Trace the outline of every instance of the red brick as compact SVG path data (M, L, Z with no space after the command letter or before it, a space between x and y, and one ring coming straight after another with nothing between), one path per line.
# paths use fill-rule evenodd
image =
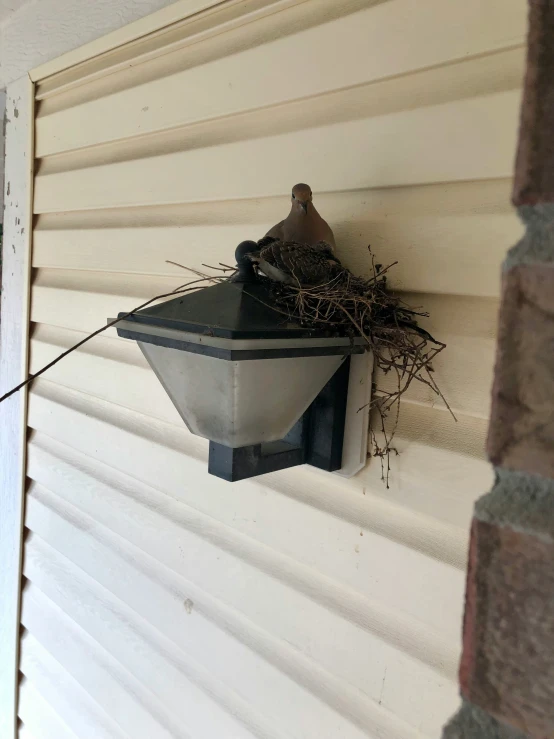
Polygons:
M515 176L513 200L516 205L533 204L541 202L554 202L554 123L554 2L550 0L529 0L530 7L527 66L521 115L521 124Z
M460 675L462 693L464 697L499 720L539 739L554 738L554 661L552 657L554 642L554 541L548 537L517 531L511 528L475 520L472 528L471 559L468 577L467 602L464 629L464 650Z
M493 388L491 423L488 438L488 451L491 461L498 466L554 478L554 265L525 264L510 269L504 277L502 306L500 312L497 363Z

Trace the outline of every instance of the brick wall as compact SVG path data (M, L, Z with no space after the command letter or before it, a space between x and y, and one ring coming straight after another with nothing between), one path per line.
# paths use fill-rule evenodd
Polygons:
M467 582L463 656L459 675L464 704L445 730L444 739L495 737L506 739L527 736L543 739L554 737L554 0L530 0L530 23L527 67L513 199L527 230L522 240L509 252L504 265L502 300L488 452L497 474L493 490L476 504L472 526Z

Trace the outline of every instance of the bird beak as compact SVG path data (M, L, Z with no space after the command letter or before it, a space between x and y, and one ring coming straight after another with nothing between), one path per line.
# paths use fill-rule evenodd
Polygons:
M305 214L307 214L308 204L307 202L300 202L300 205L303 210L304 210Z

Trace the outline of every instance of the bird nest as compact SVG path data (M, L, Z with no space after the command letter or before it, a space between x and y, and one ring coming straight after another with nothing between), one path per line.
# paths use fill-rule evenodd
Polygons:
M414 382L422 383L444 402L447 408L452 412L434 377L433 361L446 345L436 339L418 324L418 319L429 315L409 306L387 287L387 274L396 262L385 267L376 263L371 253L371 274L368 278L357 277L344 268L325 283L308 286L271 283L275 308L303 325L320 329L325 328L362 338L373 355L375 368L380 371L377 375L393 376L393 383L386 383L390 391L376 383L371 404L374 420L371 431L372 454L381 459L383 478L388 485L391 452L398 454L393 441L398 423L401 398Z

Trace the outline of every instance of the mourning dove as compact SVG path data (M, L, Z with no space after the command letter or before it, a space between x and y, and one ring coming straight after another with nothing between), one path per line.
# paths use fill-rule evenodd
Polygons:
M321 242L328 244L333 252L336 246L333 231L325 220L321 217L313 204L311 187L305 184L301 183L293 186L291 200L291 210L286 219L277 224L267 232L266 236L260 241L260 246L269 243L273 240L278 240L282 242L293 242L313 246Z
M328 281L344 270L339 260L335 257L329 244L322 242L312 245L293 242L285 242L278 240L273 241L256 252L249 254L248 258L257 265L261 272L274 281L297 286L304 285L312 285Z

